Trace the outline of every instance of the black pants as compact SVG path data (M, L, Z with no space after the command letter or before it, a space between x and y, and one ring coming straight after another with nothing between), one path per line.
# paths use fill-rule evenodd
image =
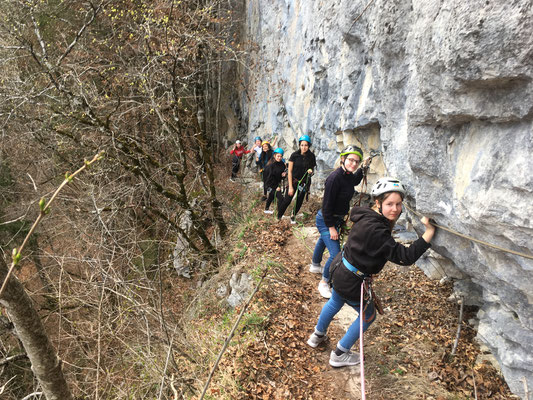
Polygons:
M278 201L278 219L281 219L292 200L295 195L297 198L294 211L292 213L291 217L295 217L299 211L303 203L306 193L306 188L298 188L293 195L293 196L289 196L288 191L282 199Z
M275 197L279 205L283 198L283 196L280 191L276 190L276 188L268 188L267 191L267 198L265 206L265 210L268 210L270 206L274 200Z
M236 178L238 172L240 168L241 159L238 156L234 155L232 159L232 167L231 178Z

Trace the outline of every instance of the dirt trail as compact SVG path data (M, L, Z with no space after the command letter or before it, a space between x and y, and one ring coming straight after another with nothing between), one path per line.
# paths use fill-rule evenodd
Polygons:
M515 399L495 369L490 364L476 364L476 358L480 352L473 340L475 333L465 322L456 357L452 361L449 356L457 327L457 306L446 300L451 292L451 285L430 281L415 267L401 267L388 265L374 282L387 313L379 317L365 335L366 399L420 399L437 400L474 398L474 390L478 399ZM316 289L321 276L309 273L308 268L317 235L316 229L308 221L307 226L291 225L285 219L281 224L269 220L250 240L249 245L255 250L267 253L284 267L271 275L257 299L268 316L262 339L248 348L235 369L241 372L236 375L244 391L242 399L360 399L360 366L335 369L328 365L329 355L357 314L352 308L345 306L332 323L328 332L330 339L316 349L311 348L305 343L315 325L324 302ZM472 315L473 310L467 310L465 321ZM358 344L351 350L359 351ZM273 243L273 238L283 238Z

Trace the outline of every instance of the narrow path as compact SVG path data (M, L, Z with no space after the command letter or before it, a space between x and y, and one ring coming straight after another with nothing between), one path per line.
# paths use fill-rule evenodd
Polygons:
M475 332L465 323L457 355L452 361L449 356L457 325L457 306L446 300L451 292L451 285L428 280L418 268L388 265L374 283L386 310L385 315L380 316L365 335L365 358L367 399L418 399L437 400L474 398L475 383L478 399L513 399L503 381L494 368L487 364L476 364L476 357L481 353L474 340ZM325 300L320 297L317 288L320 276L309 273L308 268L317 233L313 226L290 225L287 220L277 224L270 219L249 245L281 264L281 268L275 269L257 299L268 318L261 339L248 348L242 360L242 374L237 376L243 389L242 399L361 399L359 366L336 369L328 365L329 354L356 316L356 312L346 305L333 322L328 333L331 339L316 349L311 348L305 343L315 325ZM283 237L283 240L272 243L272 237ZM474 310L467 310L466 322Z

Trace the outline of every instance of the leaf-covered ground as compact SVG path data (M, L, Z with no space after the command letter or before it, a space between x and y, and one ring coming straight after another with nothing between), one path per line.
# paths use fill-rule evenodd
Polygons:
M271 267L266 281L250 308L264 318L256 340L241 348L236 357L226 355L221 367L232 374L237 381L241 399L360 399L360 367L334 369L328 365L329 354L355 316L355 311L342 309L342 316L333 322L328 333L331 339L316 349L309 348L305 342L312 331L324 302L316 288L320 276L309 273L308 268L314 243L312 218L307 218L306 224L291 225L285 220L278 224L274 218L265 217L265 221L244 238L248 248L246 257L251 263L259 257L267 257L278 264ZM423 273L414 266L408 268L388 265L374 282L386 310L385 315L380 316L364 336L366 395L367 399L517 399L509 391L504 381L492 365L475 361L481 353L474 339L475 332L466 322L475 315L475 310L465 310L459 343L455 357L450 356L458 325L458 305L447 300L451 293L451 285L428 280Z

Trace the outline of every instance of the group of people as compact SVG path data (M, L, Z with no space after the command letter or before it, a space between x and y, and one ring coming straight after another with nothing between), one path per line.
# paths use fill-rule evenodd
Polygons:
M232 164L232 174L230 179L234 180L239 170L241 161L244 154L255 152L255 159L256 165L263 181L263 200L265 200L265 207L264 212L272 215L275 211L269 209L273 202L277 202L277 217L280 221L295 196L296 198L291 214L291 223L296 223L295 219L305 199L309 194L312 176L316 167L316 159L314 154L310 149L312 143L309 135L302 135L298 140L299 149L291 154L287 163L284 158L284 150L278 147L273 150L271 144L267 141L261 141L260 137L255 138L254 148L248 150L243 147L240 141L236 141L235 145L229 153L233 155Z
M360 356L351 352L352 346L359 340L361 328L365 332L376 318L376 310L380 311L380 306L371 285L372 277L380 272L388 261L405 266L413 264L430 246L435 230L427 217L420 219L426 231L408 247L396 242L392 235L392 230L402 211L402 204L407 190L398 179L388 177L380 178L373 186L371 192L372 202L371 207L354 206L350 211L350 202L355 192L355 188L362 180L371 162L370 156L364 159L362 149L356 146L346 146L340 154L340 166L326 178L322 206L316 216L316 225L320 235L315 246L309 271L322 275L317 288L321 296L328 299L322 309L313 333L309 337L307 344L315 348L327 339L327 330L332 320L345 303L358 311L358 316L330 354L329 364L335 368L360 364ZM299 137L299 149L290 155L287 170L283 158L283 150L279 148L273 149L273 156L265 165L263 172L266 201L265 212L269 212L275 193L278 200L278 220L296 195L296 200L291 218L292 222L309 190L316 163L315 155L310 151L311 139L307 134ZM342 249L339 237L347 213L353 224ZM286 193L282 195L281 181L287 176L288 183ZM322 259L326 247L330 256L322 267Z

